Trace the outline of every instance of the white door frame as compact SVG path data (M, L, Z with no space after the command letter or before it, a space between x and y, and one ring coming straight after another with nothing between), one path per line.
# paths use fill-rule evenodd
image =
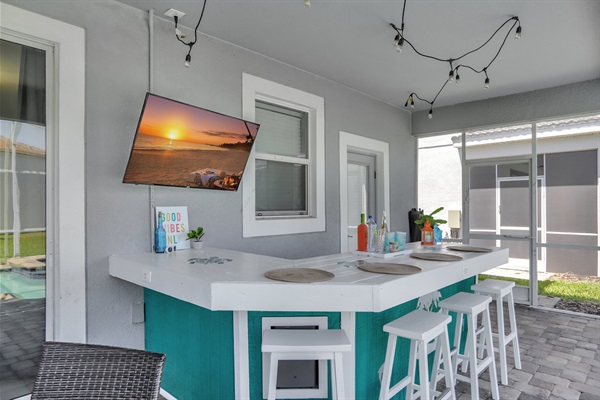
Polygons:
M389 143L342 131L340 131L339 140L340 176L339 180L340 184L340 252L344 253L349 251L347 238L348 220L347 216L348 208L346 193L348 184L347 179L347 171L348 151L374 156L376 160L376 172L377 170L376 188L377 210L387 210L388 227L391 226L390 213L389 158Z
M86 325L85 232L85 145L84 141L85 121L85 33L84 29L0 2L1 23L0 38L18 37L52 47L54 51L54 76L49 78L55 83L55 90L47 94L47 103L50 107L47 113L47 130L52 133L47 145L47 198L47 232L52 239L47 241L47 259L46 324L46 340L86 343L87 337Z

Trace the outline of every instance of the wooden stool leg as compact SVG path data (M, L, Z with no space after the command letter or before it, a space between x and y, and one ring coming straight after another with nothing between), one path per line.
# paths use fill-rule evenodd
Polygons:
M507 299L509 314L510 325L511 329L511 333L514 333L514 337L512 340L513 350L514 352L515 368L521 370L521 363L519 343L518 336L518 330L516 321L514 300L512 291L508 294Z
M434 360L430 382L430 390L433 391L436 389L437 383L437 379L439 372L442 354L442 344L439 336L436 340L436 347L434 355ZM449 359L444 358L445 363ZM448 367L444 364L444 370Z
M459 360L458 356L460 351L460 345L462 329L463 317L463 313L457 313L456 320L455 329L454 342L454 346L455 352L452 361L452 365L453 371L455 378L457 373ZM445 312L448 313L447 309Z
M328 360L330 368L331 384L331 386L332 398L334 400L342 398L338 396L337 388L338 382L337 370L335 360L335 358Z
M492 396L494 400L499 400L499 392L496 371L494 350L492 338L491 322L490 320L489 309L485 309L483 313L483 318L484 334L486 337L486 349L488 353L488 357L491 357L491 362L489 366L490 384L491 384ZM476 377L477 380L477 374Z
M409 358L408 372L407 376L409 377L409 381L406 392L405 399L411 399L414 391L414 384L416 373L417 351L417 341L411 339Z
M390 388L391 378L394 360L396 344L396 336L392 334L389 334L385 360L381 383L380 393L379 398L381 400L386 400L388 392ZM411 353L412 351L412 342L411 344ZM409 368L410 371L410 365Z
M496 298L498 333L498 343L499 357L501 377L501 381L503 385L508 385L507 368L506 345L506 339L504 327L504 316L503 299L501 296L497 296Z
M446 329L441 338L438 337L438 343L441 342L441 348L443 355L443 360L445 380L446 387L450 389L451 395L451 400L456 400L455 387L454 389L455 383L450 353L449 339L447 330Z
M270 360L269 384L268 396L268 400L276 400L276 388L277 378L278 362L278 358L276 353L271 353Z
M419 342L419 359L420 381L419 385L421 395L420 400L429 400L430 398L429 382L428 373L427 343L423 342Z
M483 359L484 355L485 345L486 345L485 340L485 335L481 335L479 339L478 352L478 357L479 359Z
M335 370L335 378L337 390L337 396L333 398L340 400L345 400L345 389L344 385L345 385L343 374L343 368L342 353L336 352L334 355L334 360L333 364L335 364L334 368Z
M477 369L477 353L476 348L477 342L475 333L477 328L477 320L475 315L471 314L468 317L468 332L465 353L468 353L470 368L470 373L471 395L472 400L479 400L479 389Z
M463 360L462 365L461 372L466 373L472 358L476 360L477 354L476 345L471 347L470 343L472 342L476 343L476 337L475 333L477 328L477 317L472 315L467 315L468 321L467 325L468 329L465 347L464 350L464 355L468 358L465 360ZM471 325L473 325L475 329L471 329ZM474 353L472 357L471 355L472 351Z

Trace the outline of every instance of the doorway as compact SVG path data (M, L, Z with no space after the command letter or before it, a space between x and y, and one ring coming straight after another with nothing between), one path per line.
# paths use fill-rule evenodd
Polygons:
M357 238L357 228L360 223L361 213L365 213L365 223L369 216L377 216L376 203L376 161L375 156L348 152L347 174L348 184L347 188L348 210L348 249L355 249L358 247Z
M465 241L475 245L507 247L509 251L509 262L485 273L490 275L523 279L523 283L514 289L515 299L533 305L537 305L537 280L531 277L537 275L536 231L538 230L537 205L535 199L534 187L540 185L533 185L532 163L530 159L495 159L497 160L466 161L467 175L467 193L465 197Z
M356 250L356 227L360 221L360 214L362 209L363 197L366 197L365 204L366 212L375 217L381 214L383 210L387 210L388 220L388 226L391 226L390 216L389 181L389 143L341 131L340 130L340 253ZM362 195L362 187L364 183L366 196Z

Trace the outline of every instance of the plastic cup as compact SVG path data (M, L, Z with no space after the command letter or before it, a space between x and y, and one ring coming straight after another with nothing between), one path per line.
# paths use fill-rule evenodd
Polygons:
M403 251L405 247L406 241L406 236L407 236L406 232L401 232L397 231L399 232L395 232L395 242L399 243L398 244L398 251Z
M389 247L389 243L391 242L395 242L395 232L387 232L385 236L384 251L385 253L389 253L390 252Z

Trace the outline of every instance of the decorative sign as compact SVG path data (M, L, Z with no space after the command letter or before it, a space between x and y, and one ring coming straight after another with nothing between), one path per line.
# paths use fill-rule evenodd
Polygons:
M158 213L161 212L164 214L163 227L166 232L166 244L167 248L173 246L177 248L177 250L190 248L190 244L187 238L187 233L189 229L187 206L182 206L178 207L155 207L156 221L158 221Z

